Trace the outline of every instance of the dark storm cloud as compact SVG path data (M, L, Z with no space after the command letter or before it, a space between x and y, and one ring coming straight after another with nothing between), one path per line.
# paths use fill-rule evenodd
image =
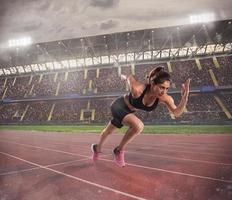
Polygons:
M59 27L56 32L59 33L65 30L67 28L64 26L60 27Z
M118 22L113 20L108 20L107 22L103 22L100 26L100 29L105 29L103 30L107 29L110 29L116 27L118 24Z
M37 23L39 22L35 23L37 22L31 22L30 24L19 27L16 27L12 29L12 31L17 32L27 32L39 30L42 25L42 24L41 22Z
M8 1L6 0L2 0L1 2L0 0L0 24L1 26L5 15L7 11L7 10L13 5L11 4L15 2L11 0Z
M227 19L232 19L232 12L231 14L232 7L231 0L221 0L219 5L217 0L197 0L193 1L169 0L156 1L152 0L146 0L142 1L136 0L128 0L126 1L114 0L45 0L41 1L37 0L0 0L0 47L7 41L12 38L17 38L26 35L30 35L35 42L46 42L52 40L59 40L63 38L72 38L109 33L113 31L118 31L116 32L148 28L182 24L188 22L189 15L207 12L211 12L215 13L216 20Z
M120 19L126 19L134 21L134 20L141 21L146 21L161 20L165 19L167 20L169 19L171 21L177 19L178 17L180 18L187 17L191 14L192 10L190 9L180 9L182 8L176 9L176 11L175 12L171 12L167 9L164 8L160 10L158 9L154 9L149 12L145 13L147 12L136 13L136 15L131 15L131 12L129 12L125 14L118 17ZM198 10L199 14L201 11L200 7Z
M95 30L100 26L96 23L94 23L90 25L83 24L81 25L81 29L85 31L88 30L88 31L91 30L95 29Z
M21 28L25 31L35 31L39 29L42 25L42 23L38 23L36 24L37 23L33 24L27 25Z
M51 5L52 2L48 1L44 2L41 3L43 4L39 5L39 8L38 9L42 11L45 11L49 9Z
M99 7L106 8L114 7L114 6L119 4L119 0L90 0L90 5L95 7Z

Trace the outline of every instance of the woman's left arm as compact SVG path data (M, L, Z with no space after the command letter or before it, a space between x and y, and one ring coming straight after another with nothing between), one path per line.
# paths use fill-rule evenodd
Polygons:
M164 102L167 106L169 110L173 113L175 117L178 117L183 113L186 106L188 100L189 92L190 79L187 79L185 83L181 85L183 86L182 87L181 91L182 97L180 102L178 106L176 106L172 97L168 95Z

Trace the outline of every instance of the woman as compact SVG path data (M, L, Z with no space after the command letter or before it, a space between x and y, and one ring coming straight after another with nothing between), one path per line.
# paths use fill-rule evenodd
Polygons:
M125 166L124 156L125 150L126 145L137 135L142 132L144 126L143 122L133 113L138 109L143 110L148 112L153 110L157 107L158 103L164 103L167 107L174 115L176 117L180 116L183 112L188 100L190 79L189 79L183 84L181 89L182 97L180 102L178 106L176 106L173 99L167 92L170 86L171 81L169 72L164 71L164 67L157 67L151 71L148 77L148 84L144 84L136 81L133 75L126 76L121 74L121 79L126 81L130 89L130 93L118 98L113 102L111 106L111 110L113 118L108 124L101 134L100 140L98 144L92 144L91 149L93 153L92 157L92 161L95 162L99 159L99 154L108 136L113 133L124 125L129 127L125 134L120 143L113 151L114 159L117 165L121 167Z

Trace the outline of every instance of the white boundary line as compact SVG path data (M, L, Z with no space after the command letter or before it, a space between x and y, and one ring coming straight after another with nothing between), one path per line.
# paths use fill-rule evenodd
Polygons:
M25 162L31 164L38 166L40 168L45 169L64 176L78 181L98 187L112 192L135 199L140 200L147 200L144 198L140 197L127 193L121 191L105 186L89 181L88 181L84 179L79 178L75 176L70 175L56 170L50 168L46 166L43 166L33 162L26 160L20 158L7 153L1 152L0 153L14 158Z
M195 175L193 174L185 173L169 170L162 169L160 168L148 167L143 165L139 165L127 163L128 166L132 166L144 169L147 169L152 170L165 172L175 174L187 176L204 179L216 181L227 183L232 183L232 180L227 180L215 178L210 177L206 176ZM88 158L90 159L90 156L83 155L79 154L76 154L68 152L52 149L40 147L39 146L35 146L26 144L14 143L18 145L31 147L40 149L50 151L58 152L67 154L72 155L76 155ZM114 161L102 158L101 159L101 160L109 162L114 162Z

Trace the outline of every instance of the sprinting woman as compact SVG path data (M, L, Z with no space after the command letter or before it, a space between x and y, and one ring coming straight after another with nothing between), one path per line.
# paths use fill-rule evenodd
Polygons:
M114 148L113 153L116 164L121 167L125 166L124 156L126 147L135 137L137 135L143 131L144 125L142 121L134 114L136 110L152 111L156 108L159 103L165 104L169 110L169 111L173 113L175 117L179 117L183 112L188 101L190 80L188 78L184 84L182 84L181 93L182 97L177 107L175 104L173 98L169 95L167 93L171 83L171 78L169 73L164 70L164 67L157 67L150 72L148 77L148 84L144 84L139 82L135 79L133 75L121 75L121 79L126 81L129 87L130 93L116 99L111 105L112 120L108 124L104 130L102 131L99 143L95 144L92 144L91 149L93 153L92 156L92 161L95 162L99 159L99 155L104 144L108 136L113 133L124 125L129 127L128 128L124 136L118 146Z

